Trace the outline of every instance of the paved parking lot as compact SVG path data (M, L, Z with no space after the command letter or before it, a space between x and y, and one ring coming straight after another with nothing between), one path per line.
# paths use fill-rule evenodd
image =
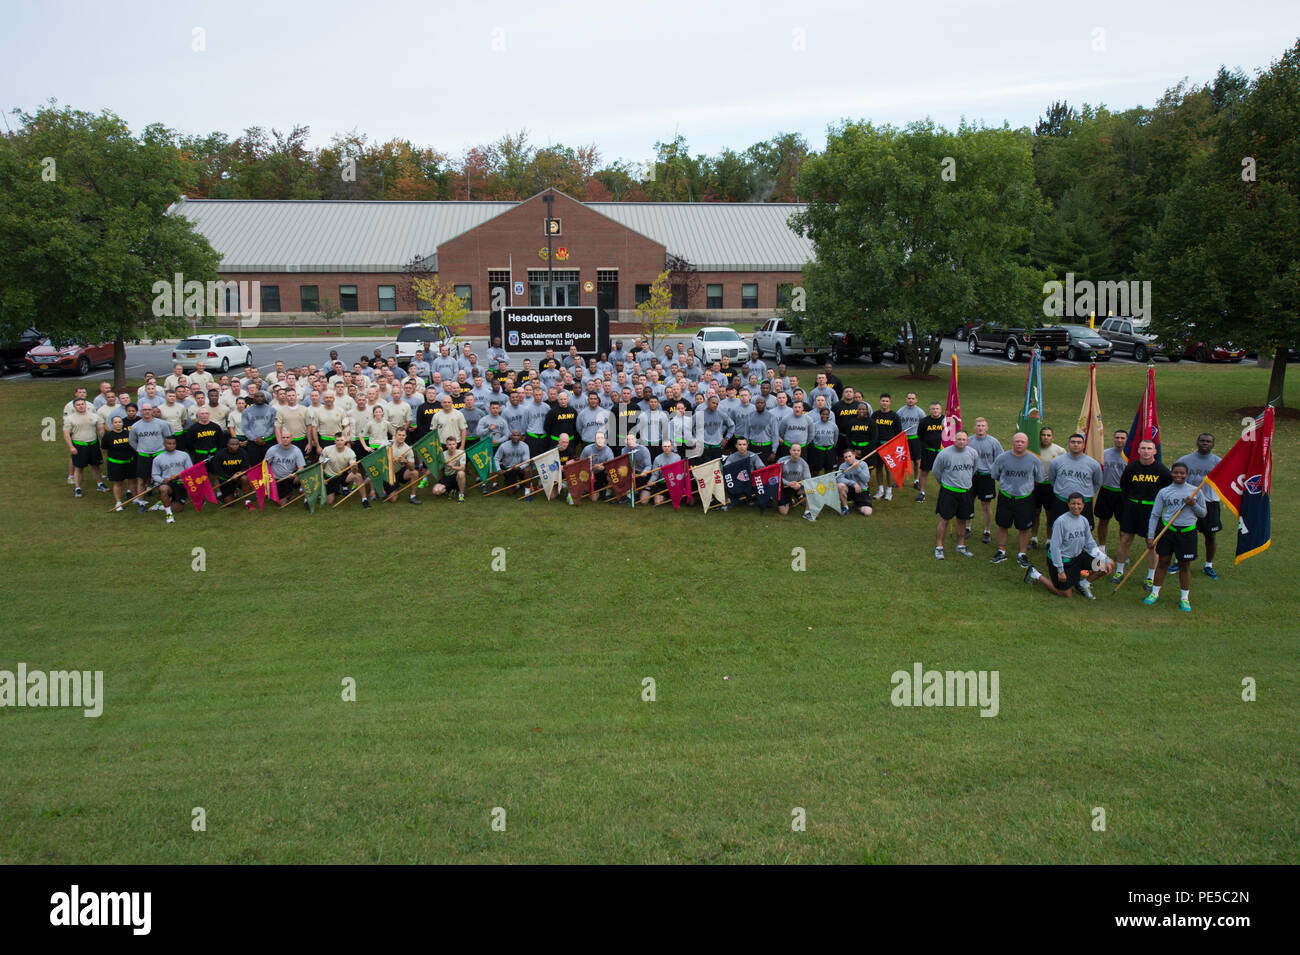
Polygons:
M339 340L317 339L302 341L265 339L248 341L256 364L264 371L280 359L290 366L324 363L332 349L337 349L348 366L362 355L370 355L374 348L392 344L391 340L360 338ZM171 343L164 344L127 346L127 378L141 378L148 370L160 375L171 372ZM944 339L942 364L947 366L955 347L961 368L1010 365L1005 358L993 353L970 355L964 342ZM8 381L36 381L50 378L33 378L25 372L8 372L3 378ZM111 368L104 366L83 377L87 380L99 380L111 375ZM468 338L479 356L485 355L487 342L485 338ZM866 368L873 367L869 361L860 358L854 361L840 363L839 367ZM799 360L792 368L810 371L816 366L811 360ZM902 370L905 366L886 359L877 367ZM514 352L511 357L539 359L543 354ZM1131 364L1131 359L1115 357L1111 363ZM1061 365L1084 364L1060 358ZM53 376L65 380L79 378L75 375ZM675 349L678 338L667 340ZM1027 362L1023 359L1018 363L1022 368Z

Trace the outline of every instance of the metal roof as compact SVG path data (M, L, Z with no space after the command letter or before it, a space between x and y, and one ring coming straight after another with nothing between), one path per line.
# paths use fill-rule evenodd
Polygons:
M518 202L419 202L302 200L227 200L180 199L171 210L188 218L221 256L222 272L397 272L416 255L427 256L431 270L437 268L436 249L443 243L517 206ZM806 207L801 204L591 202L586 206L665 246L668 252L685 257L699 271L800 271L813 256L813 243L790 230L788 218Z
M180 200L171 209L191 220L222 258L222 272L399 272L416 255L433 256L439 244L516 206L514 202L427 202L295 200ZM429 267L436 270L436 256Z
M668 252L683 256L699 271L802 271L806 263L814 258L813 242L793 232L788 223L788 218L806 207L801 203L694 203L592 202L585 205L666 246Z

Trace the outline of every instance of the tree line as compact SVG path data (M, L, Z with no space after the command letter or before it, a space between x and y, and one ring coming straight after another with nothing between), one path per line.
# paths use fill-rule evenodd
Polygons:
M179 273L201 282L218 279L219 257L185 219L165 213L178 196L261 199L520 200L552 186L584 201L797 201L807 204L790 225L813 240L816 255L805 268L802 321L812 333L841 330L909 340L912 373L929 373L927 337L969 320L1032 324L1043 321L1044 285L1069 273L1090 282L1151 282L1155 330L1180 342L1193 324L1201 339L1228 339L1263 352L1300 343L1300 47L1298 43L1254 77L1224 67L1205 84L1179 83L1151 106L1122 110L1054 102L1032 129L962 125L951 131L926 120L900 128L848 120L830 128L825 149L813 153L799 134L784 132L744 150L692 156L683 135L655 145L653 161L604 163L596 146L533 146L524 130L453 157L402 139L378 144L353 131L313 150L308 127L190 137L153 123L136 135L113 112L89 113L51 103L31 114L17 113L17 127L0 141L0 339L9 340L31 323L56 336L117 341L120 377L126 342L141 332L157 338L184 332L183 321L150 313L152 283ZM1269 399L1280 403L1285 362L1279 362L1269 387Z
M645 160L603 162L598 146L534 146L525 130L506 134L493 143L475 146L454 157L441 150L398 138L379 143L354 130L333 136L327 147L309 148L310 127L296 125L286 132L251 126L233 139L221 132L177 136L178 153L193 172L190 197L224 199L443 200L523 200L551 186L582 201L660 201L795 202L798 170L810 152L802 135L784 132L739 152L726 148L716 155L692 154L683 135L656 144Z
M1300 42L1253 77L1224 67L1205 84L1179 83L1152 105L1122 111L1054 102L1032 130L963 125L951 131L924 120L899 128L849 120L830 129L826 149L803 161L797 187L808 208L791 218L794 227L813 241L817 255L804 271L806 312L799 316L810 334L848 331L892 341L902 331L912 374L928 374L933 360L932 337L972 320L1017 326L1048 321L1046 285L1075 277L1089 292L1107 282L1148 291L1152 329L1172 348L1187 340L1228 341L1276 357L1267 400L1281 405L1286 353L1300 342ZM1088 323L1091 298L1080 298L1072 314L1054 320Z

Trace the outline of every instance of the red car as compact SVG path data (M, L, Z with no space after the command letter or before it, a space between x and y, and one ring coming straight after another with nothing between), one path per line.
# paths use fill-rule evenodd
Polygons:
M27 352L24 360L27 369L32 376L38 377L48 372L72 372L80 376L86 376L94 366L114 363L114 346L112 342L92 345L73 343L57 345L48 339Z
M1185 348L1183 357L1200 362L1240 362L1245 356L1245 349L1236 347L1230 342L1216 346L1203 342L1189 341Z

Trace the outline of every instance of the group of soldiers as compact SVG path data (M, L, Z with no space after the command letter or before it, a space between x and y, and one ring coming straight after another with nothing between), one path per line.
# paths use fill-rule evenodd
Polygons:
M1156 600L1172 558L1179 571L1184 610L1198 529L1206 538L1205 573L1212 578L1219 500L1209 486L1185 501L1166 488L1199 483L1217 461L1211 435L1201 434L1196 450L1167 470L1156 459L1156 446L1141 442L1133 462L1124 457L1125 432L1117 432L1101 464L1084 453L1080 434L1059 447L1050 428L1040 429L1038 453L1028 452L1028 435L1016 434L1005 450L981 417L944 447L945 417L938 401L923 408L912 391L896 409L891 394L880 394L875 405L841 381L828 361L807 391L783 363L770 368L756 352L738 368L725 359L704 368L684 343L657 356L644 341L584 360L575 349L514 368L497 338L487 351L492 368L482 369L471 347L418 350L406 369L379 348L347 369L334 351L321 366L248 368L240 376L212 376L200 362L190 375L178 364L161 384L150 373L133 397L103 382L92 400L81 387L64 409L64 434L70 453L68 480L80 498L84 471L90 468L99 491L112 491L118 511L133 497L139 510L160 509L173 521L172 503L185 495L176 475L202 460L223 503L249 498L249 471L265 462L280 497L290 499L308 462L322 461L329 504L340 494L359 494L363 508L378 500L420 502L423 488L462 501L476 471L466 456L466 446L491 447L494 488L533 501L543 490L533 460L553 448L561 465L580 457L591 460L590 500L610 494L605 464L627 453L638 501L664 502L663 468L682 460L780 466L780 513L798 505L805 480L834 473L843 513L872 514L872 502L891 501L897 487L876 451L885 441L907 436L917 502L924 502L931 472L938 485L935 559L942 559L950 521L959 522L957 553L967 557L977 500L983 515L983 544L998 540L992 563L1007 561L1009 531L1018 531L1017 558L1028 580L1067 597L1075 588L1090 597L1084 559L1102 557L1112 516L1121 528L1115 575L1123 575L1135 535L1154 540L1158 522L1174 521L1149 556L1147 600ZM412 446L435 431L441 452L440 473L430 474ZM1051 572L1042 575L1029 564L1028 551L1036 547L1046 511ZM383 480L370 479L358 465L364 457L391 448L391 466Z
M496 340L489 353L497 368L484 371L468 344L457 356L445 343L430 361L421 349L405 369L379 349L346 369L333 351L327 365L286 368L281 361L265 377L257 367L215 378L200 362L189 375L179 364L161 383L150 373L135 394L115 394L106 381L92 399L81 388L64 409L64 431L70 454L68 481L82 497L83 470L90 469L99 490L112 491L118 509L135 497L138 509L162 509L172 519L171 502L185 495L176 475L200 460L205 462L220 497L248 494L248 471L265 461L281 492L292 494L299 473L309 462L323 461L330 493L360 489L362 507L381 497L396 502L399 487L413 504L424 487L465 500L467 445L489 438L499 486L522 485L515 493L530 501L540 488L528 475L535 456L554 447L562 464L578 456L592 459L592 499L605 490L604 463L628 452L642 499L661 498L662 482L650 480L666 465L687 456L693 463L751 457L756 467L781 462L783 483L792 490L811 474L840 473L843 505L870 515L871 452L885 439L917 428L925 416L910 393L896 412L883 394L877 408L839 380L829 362L807 392L783 364L771 369L757 354L738 368L725 359L704 369L684 344L657 356L642 342L584 361L574 348L561 359L550 350L534 367L528 359L516 371ZM379 487L358 470L358 461L378 449L392 447L392 478ZM443 454L441 474L425 475L411 445L435 431ZM892 499L893 488L883 467L873 461L878 498ZM931 427L919 438L937 453L939 430ZM793 495L780 505L788 513ZM155 487L161 499L149 504Z
M1191 612L1189 596L1192 564L1197 558L1198 533L1205 538L1206 554L1202 572L1213 581L1219 578L1213 566L1217 533L1221 530L1219 498L1212 485L1202 483L1220 459L1214 452L1214 435L1199 434L1196 449L1166 468L1158 459L1159 449L1153 440L1138 441L1131 461L1125 453L1129 435L1117 429L1100 462L1085 453L1085 435L1071 433L1064 448L1055 443L1053 429L1040 428L1038 453L1030 453L1028 434L1015 433L1008 451L989 433L986 419L976 418L973 434L957 431L951 446L938 453L932 469L939 486L935 559L945 559L944 543L951 521L957 520L958 555L975 557L966 543L972 535L977 501L983 514L983 543L989 544L996 526L997 544L991 563L1006 562L1010 529L1018 532L1017 562L1026 569L1025 583L1040 584L1054 594L1069 597L1075 590L1092 600L1091 573L1112 574L1116 584L1123 580L1135 537L1143 539L1147 548L1146 605L1157 603L1167 572L1176 568L1180 586L1179 610ZM1047 574L1032 566L1027 551L1037 547L1043 513L1047 514ZM1113 518L1121 533L1116 559L1109 558L1104 550Z

